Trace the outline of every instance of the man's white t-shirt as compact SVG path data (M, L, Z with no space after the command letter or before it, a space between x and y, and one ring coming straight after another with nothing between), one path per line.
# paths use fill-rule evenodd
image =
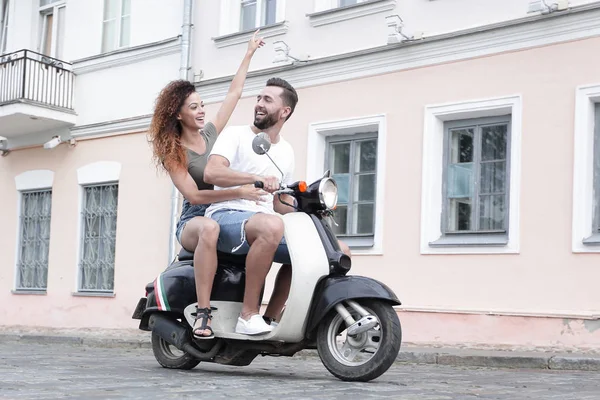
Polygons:
M230 164L230 168L237 171L265 177L270 176L278 177L285 186L293 183L294 163L294 152L290 144L281 135L278 143L272 143L268 153L283 173L283 179L281 173L266 155L260 155L255 153L252 147L253 139L257 136L248 125L246 126L233 126L225 128L218 138L209 156L219 155L227 159ZM273 195L267 194L258 202L242 199L238 199L212 203L204 215L209 218L215 211L223 209L230 209L274 214L273 203ZM231 189L215 186L215 190Z

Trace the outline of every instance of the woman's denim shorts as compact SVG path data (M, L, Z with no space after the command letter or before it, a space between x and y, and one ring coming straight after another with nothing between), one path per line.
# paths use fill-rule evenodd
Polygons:
M180 245L181 243L181 235L185 226L187 222L195 217L201 216L204 217L205 213L209 206L209 204L195 205L190 204L189 201L184 199L182 207L181 215L176 228L176 237Z

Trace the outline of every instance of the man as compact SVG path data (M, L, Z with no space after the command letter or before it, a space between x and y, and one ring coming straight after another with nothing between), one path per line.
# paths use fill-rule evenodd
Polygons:
M293 183L294 161L294 152L291 146L280 134L282 127L293 113L298 100L297 92L288 82L279 78L271 78L258 96L254 111L254 123L250 126L235 126L226 128L215 143L205 170L205 181L214 185L216 190L262 181L264 185L265 195L262 200L257 202L241 199L213 203L205 214L220 224L218 251L247 255L246 264L246 284L242 310L236 326L236 333L255 335L270 332L274 326L264 321L275 319L282 310L288 295L291 282L290 257L283 237L284 229L283 220L277 215L295 211L292 207L286 206L272 193L280 188L280 181L285 185ZM259 303L260 293L273 261L283 264L277 276L272 297L263 319L259 313ZM253 153L252 142L258 132L268 133L272 144L268 154L282 171L283 177L267 156ZM283 202L294 204L292 196L284 195ZM348 247L340 243L344 251L349 254Z

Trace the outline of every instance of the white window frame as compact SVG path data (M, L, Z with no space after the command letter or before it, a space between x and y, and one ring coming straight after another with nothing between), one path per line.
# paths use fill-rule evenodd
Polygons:
M327 146L327 136L339 135L346 136L367 131L377 131L377 166L376 199L375 205L376 211L374 233L374 245L370 248L352 248L352 255L383 255L383 243L386 169L386 149L387 121L386 114L375 115L328 121L316 122L309 125L308 134L308 147L309 151L307 157L307 182L312 182L320 178L325 171L325 157Z
M425 106L422 169L421 217L421 229L420 248L421 254L489 254L520 253L520 215L519 208L521 163L522 99L520 95L435 105ZM443 200L442 187L443 182L444 122L449 121L506 115L511 114L511 144L509 156L510 169L509 174L509 230L507 243L502 245L473 245L467 244L459 246L453 245L449 246L429 245L442 237L441 224Z
M271 25L266 23L265 18L266 18L265 11L265 5L267 0L240 0L240 8L239 31L244 31L241 26L241 9L244 3L255 1L256 3L256 7L255 26L247 30L255 30L259 28L259 27ZM276 10L275 23L277 19L277 13L279 6L278 2L279 1L275 0L276 6Z
M355 4L346 6L342 6L341 4L341 0L315 0L314 12L318 12L335 9L343 7L347 7L357 5ZM367 2L372 0L357 0L357 4Z
M9 19L11 12L11 0L0 0L0 55L4 54L8 46L8 40L7 42L8 32L8 25Z
M261 25L262 18L262 12L257 12L257 27L247 31L241 31L241 10L242 0L221 0L220 15L220 24L219 35L221 36L239 33L241 34L253 32L257 29L265 27ZM276 0L276 13L275 24L283 22L285 18L285 14L286 0ZM262 11L262 6L263 0L257 0L257 11ZM268 37L265 32L261 32L261 36Z
M130 1L130 13L129 15L130 25L129 39L126 45L121 44L121 35L123 15L122 13L123 9L123 0L118 0L118 11L116 19L117 21L116 25L115 42L110 49L105 50L104 36L105 24L108 20L105 20L105 0L102 0L103 5L102 10L102 30L101 49L101 53L106 53L129 47L131 46L131 19L133 3L132 5Z
M572 239L572 252L577 253L600 253L600 246L583 243L593 236L593 223L594 211L593 206L594 184L594 145L595 103L600 103L600 84L593 84L576 87L575 101L574 146L573 194Z
M18 265L21 240L20 233L20 219L22 200L22 193L28 191L45 190L53 188L54 172L50 170L30 170L15 176L15 184L17 192L17 208L16 217L17 221L16 228L16 237L14 269L13 293L24 294L29 294L46 293L46 291L30 291L17 289L18 283Z
M83 250L83 244L82 235L85 227L84 222L81 217L84 206L83 202L84 200L85 186L100 184L104 184L119 183L122 166L119 162L111 161L99 161L82 166L77 169L77 176L79 188L78 211L78 224L76 240L77 246L75 265L76 275L75 288L72 294L76 296L102 296L111 297L115 295L116 283L116 266L117 262L115 259L115 280L112 292L80 291L80 283L81 275L79 265Z
M46 28L47 20L47 16L51 14L53 15L52 28L51 27L52 35L52 39L50 45L50 53L45 55L54 58L61 58L58 56L65 56L62 54L58 55L58 47L61 46L64 52L64 35L60 44L59 44L58 39L59 20L58 15L61 8L65 10L64 18L66 18L66 1L57 1L47 5L39 7L40 21L39 25L40 29L38 51L39 53L44 54L45 49L44 45L46 41L47 27ZM65 25L66 27L66 20Z

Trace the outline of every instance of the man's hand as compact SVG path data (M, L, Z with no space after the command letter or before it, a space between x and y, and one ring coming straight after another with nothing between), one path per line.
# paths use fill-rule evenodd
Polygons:
M263 189L268 192L272 193L280 189L280 184L278 178L277 178L273 176L261 177L263 176L257 176L255 180L263 182Z

